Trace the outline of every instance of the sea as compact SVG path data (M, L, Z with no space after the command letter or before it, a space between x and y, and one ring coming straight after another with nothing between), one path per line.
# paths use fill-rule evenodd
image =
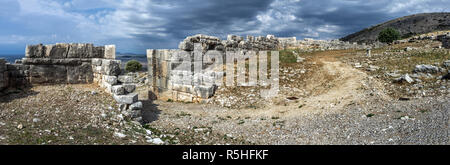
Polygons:
M116 54L116 58L117 60L121 60L122 66L123 67L126 63L127 62L131 60L136 60L140 62L143 66L143 68L146 68L147 66L147 60L146 55L134 54ZM4 58L7 62L11 63L15 63L15 60L21 59L25 57L25 55L24 54L20 54L4 55L0 54L0 58Z

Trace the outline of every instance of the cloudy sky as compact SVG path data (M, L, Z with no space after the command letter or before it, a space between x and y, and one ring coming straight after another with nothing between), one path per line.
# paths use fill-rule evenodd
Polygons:
M225 38L227 34L248 35L261 35L274 34L281 37L295 36L299 39L305 38L328 39L339 38L362 29L397 17L426 12L449 12L450 0L315 0L155 0L15 0L0 0L0 54L24 54L25 44L68 42L80 42L93 43L97 45L116 44L118 52L144 53L147 48L176 48L179 42L187 36L200 33Z

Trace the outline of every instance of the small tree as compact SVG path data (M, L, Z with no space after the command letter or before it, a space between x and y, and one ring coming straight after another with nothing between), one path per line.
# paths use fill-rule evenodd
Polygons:
M126 70L129 72L136 72L141 70L142 68L142 64L139 62L135 60L131 60L127 62L125 67L125 71Z
M400 33L395 29L391 28L387 28L385 29L384 29L380 32L378 36L378 40L381 42L387 43L391 43L396 40L400 39Z

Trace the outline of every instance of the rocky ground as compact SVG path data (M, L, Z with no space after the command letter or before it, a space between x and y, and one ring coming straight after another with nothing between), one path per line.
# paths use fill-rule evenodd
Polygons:
M271 99L263 99L259 97L259 89L247 87L235 88L223 88L210 100L210 104L179 103L156 101L158 109L158 115L150 125L156 128L169 130L192 129L203 134L204 139L213 139L215 133L224 134L223 139L240 139L237 144L396 144L449 144L448 124L449 120L449 85L447 80L441 78L446 71L432 74L433 79L426 79L412 83L399 83L394 81L392 77L387 78L376 74L382 72L368 69L369 65L365 66L365 51L350 51L331 51L311 53L303 56L306 60L301 63L282 64L280 70L280 89L279 96ZM435 58L406 64L413 66L404 73L413 71L415 65L422 63L427 64L441 63L449 56L444 52L438 54ZM417 83L425 86L418 91L401 94L405 88L413 88ZM362 66L356 66L352 63L359 59ZM383 69L390 70L385 66L378 66ZM192 145L198 142L187 143ZM381 59L372 59L376 61Z
M260 87L219 88L215 96L204 104L147 100L147 88L145 84L145 73L141 73L136 76L140 82L137 87L140 99L144 103L143 118L146 123L137 123L123 119L113 98L94 85L59 85L37 86L27 89L9 91L8 95L0 98L0 144L449 144L449 83L445 76L448 71L445 62L450 59L448 49L435 48L435 43L406 43L373 50L370 57L365 55L365 50L324 51L308 53L294 52L305 58L299 62L281 62L280 67L280 91L276 98L264 99L259 96ZM435 65L419 72L415 65ZM407 74L411 77L412 83L402 78Z
M156 144L165 143L160 139L164 139L156 129L144 128L138 123L124 120L115 102L111 96L103 92L103 90L93 85L49 85L47 86L36 86L28 89L14 90L10 90L8 95L0 98L0 144Z

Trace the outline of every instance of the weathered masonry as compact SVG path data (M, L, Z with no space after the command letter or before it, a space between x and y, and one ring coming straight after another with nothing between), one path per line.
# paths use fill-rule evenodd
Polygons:
M95 46L92 44L80 44L76 43L70 44L62 43L58 43L53 45L44 45L40 44L27 46L25 57L13 64L6 63L5 59L0 59L0 93L7 88L17 88L39 84L81 84L94 83L105 89L107 93L111 94L118 103L121 110L125 117L130 117L138 121L142 120L140 116L142 107L142 103L138 101L138 95L135 91L136 87L131 76L125 75L121 75L122 71L120 67L121 60L115 60L115 45Z
M79 83L93 83L94 78L94 74L92 66L92 59L105 59L114 60L115 58L114 46L102 46L96 47L92 44L71 44L60 43L53 45L44 45L40 44L36 45L27 45L25 58L17 62L22 64L25 68L26 75L25 75L31 84L62 83L76 84Z
M202 102L213 96L217 87L216 80L223 79L224 75L222 66L203 70L219 60L224 63L227 59L225 57L226 51L239 51L247 58L251 55L249 51L260 51L275 50L289 48L312 49L316 50L321 49L331 50L338 49L365 49L373 45L359 45L355 43L351 43L339 41L327 41L307 39L304 41L297 41L295 37L287 38L278 38L273 35L261 36L256 37L250 36L243 37L235 35L228 35L226 40L222 40L217 37L198 34L199 35L190 36L183 40L179 45L179 49L147 49L148 69L149 91L150 98L168 100L194 102ZM214 58L215 62L208 56L194 57L195 44L199 44L203 53L207 52L216 51L221 52L221 57ZM195 72L195 66L201 66L201 72ZM189 60L189 64L182 63ZM302 58L297 57L300 62Z
M225 51L241 51L245 54L249 51L270 50L274 50L278 49L279 43L277 39L272 34L265 37L259 37L247 36L246 40L242 37L234 35L228 35L227 40L223 41L216 37L198 34L198 35L188 37L179 44L179 49L147 49L148 66L149 94L152 99L156 99L192 102L201 102L205 101L212 96L217 88L216 82L224 77L223 67L221 62L226 61L225 55ZM206 59L203 53L201 56L194 56L194 49L204 51L202 53L214 51L220 52L212 59L208 55ZM195 72L196 66L199 66L200 72ZM198 48L194 48L196 43L201 46ZM219 66L212 64L221 64ZM187 61L189 63L183 63Z
M71 44L59 43L52 45L44 45L40 44L34 45L27 45L25 53L25 58L18 60L17 59L15 64L10 64L0 58L0 70L3 74L0 75L0 91L9 88L28 86L34 84L50 84L63 83L67 84L92 83L94 79L94 71L92 65L92 59L103 59L114 60L115 56L115 49L114 45L108 46L101 46L97 47L92 44Z

